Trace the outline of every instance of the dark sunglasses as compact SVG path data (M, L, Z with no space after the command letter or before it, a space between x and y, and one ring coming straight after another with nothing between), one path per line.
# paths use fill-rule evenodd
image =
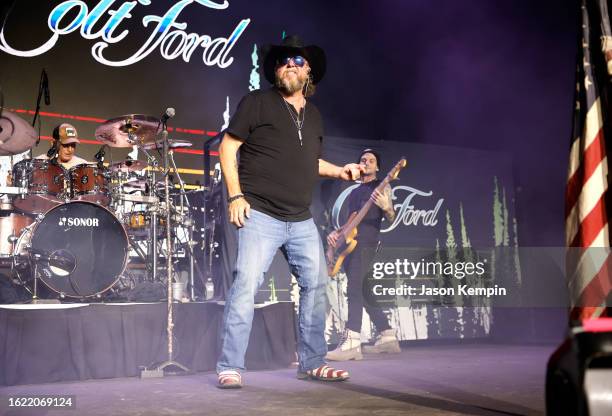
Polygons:
M291 60L294 64L299 67L303 67L306 63L306 59L303 57L299 55L295 56L289 56L283 57L278 59L277 63L282 66L284 65L288 65Z

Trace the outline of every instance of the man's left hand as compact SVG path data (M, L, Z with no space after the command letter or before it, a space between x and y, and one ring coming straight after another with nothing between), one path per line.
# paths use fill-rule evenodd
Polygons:
M381 192L376 189L373 192L370 198L374 203L374 204L380 208L384 211L390 210L392 205L389 192L387 194L387 188L385 188L384 193Z
M352 163L344 166L341 171L340 175L340 179L346 180L347 181L351 181L358 180L361 176L365 169L363 165L354 163Z

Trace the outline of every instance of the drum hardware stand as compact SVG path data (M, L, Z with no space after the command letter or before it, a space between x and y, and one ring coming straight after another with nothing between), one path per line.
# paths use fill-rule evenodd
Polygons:
M189 274L190 296L190 301L195 301L194 280L194 253L193 248L195 244L193 240L193 221L190 217L190 223L188 229L188 235L187 248L189 255ZM192 207L191 206L185 192L185 184L181 177L173 156L174 151L170 149L169 152L169 159L173 167L175 173L179 181L180 199L180 215L182 219L185 212L184 208L186 203L188 209ZM188 210L189 216L191 216L191 211Z
M136 253L145 263L147 269L148 271L150 267L147 263L147 254L143 250L137 243L131 235L128 235L128 241L130 245L132 248Z
M212 256L211 252L214 245L214 226L215 220L213 217L213 232L210 231L211 227L210 220L212 211L210 208L214 186L221 182L214 179L211 184L211 173L210 169L211 163L211 147L215 146L220 144L227 130L223 129L215 136L204 143L203 153L204 185L204 194L202 214L202 220L204 235L204 249L208 251L209 257L207 258L204 252L202 262L208 270L205 271L206 281L203 282L205 287L209 279L212 281Z
M30 246L26 245L25 249L29 252L27 256L29 260L30 268L32 272L33 280L32 291L26 286L24 286L28 292L32 295L31 304L57 304L62 303L57 299L42 299L38 297L38 282L39 278L38 265L38 260L34 258L36 255L30 252ZM15 252L16 248L16 244L19 239L17 236L12 235L9 239L13 247L13 261L11 267L16 273L20 273L16 269L17 265L16 260L19 254ZM32 224L24 228L23 233L31 231L33 224ZM43 214L39 214L40 217Z
M149 254L152 258L152 280L153 282L157 281L157 263L158 259L157 236L157 214L159 206L159 202L154 205L152 212L149 243ZM142 148L141 149L148 159L148 163L153 168L149 170L150 174L148 175L149 181L149 196L155 196L156 175L156 171L159 165L157 159L150 154L146 149Z
M173 275L172 252L172 246L170 216L169 174L168 151L168 133L165 120L162 124L163 159L164 169L164 184L166 207L166 241L168 254L166 258L167 266L167 341L167 351L168 353L167 360L150 369L143 369L141 372L141 378L158 377L163 377L165 369L172 367L177 368L179 372L190 373L190 369L174 360L173 341L173 330L174 326L173 317L173 293L172 283Z
M57 299L42 299L38 297L38 279L39 281L38 272L38 266L37 261L32 259L30 264L32 269L33 275L33 288L32 295L31 304L57 304L62 303ZM32 258L32 256L29 257Z
M187 244L189 252L189 268L190 290L190 299L192 302L196 300L195 294L194 283L194 247L196 243L193 239L193 221L189 228L189 240Z
M159 204L159 202L154 205L152 212L151 219L149 247L149 254L152 258L152 281L157 281L158 257L158 246L157 223L157 219ZM154 194L154 190L150 190L152 196ZM155 173L153 173L151 178L155 178Z
M213 284L213 269L212 267L214 252L218 245L215 241L215 236L217 219L214 216L215 208L211 206L211 202L216 202L211 198L216 187L222 181L215 176L214 176L211 184L205 199L205 210L209 211L207 214L205 211L205 216L206 220L204 229L205 235L204 243L207 250L206 267L206 280L204 284L207 292L207 288ZM212 300L214 297L214 288L211 294L205 293L205 300Z

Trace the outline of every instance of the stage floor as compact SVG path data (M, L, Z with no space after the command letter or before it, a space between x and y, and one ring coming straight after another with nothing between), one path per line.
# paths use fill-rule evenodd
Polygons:
M15 411L6 414L7 395L68 394L76 396L76 410L55 410L47 412L56 416L81 414L94 415L243 415L264 414L268 416L299 414L335 415L412 415L544 415L544 389L546 361L556 346L526 346L487 344L438 346L408 346L398 355L366 355L363 361L343 363L342 367L351 371L351 380L343 383L326 383L296 380L295 369L270 370L249 372L245 377L246 386L241 390L221 390L216 387L216 374L209 372L192 375L143 380L134 378L13 386L0 389L1 407L0 414L39 415L44 412Z

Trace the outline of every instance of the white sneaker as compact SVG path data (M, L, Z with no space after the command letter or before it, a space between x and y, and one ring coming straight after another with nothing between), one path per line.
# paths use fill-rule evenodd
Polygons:
M325 358L332 361L360 360L364 358L361 352L361 346L360 333L346 329L342 336L338 345L334 350L328 352Z
M395 334L395 329L387 329L389 330L382 331L376 338L374 345L363 345L363 353L398 353L402 351L399 345L399 342Z

